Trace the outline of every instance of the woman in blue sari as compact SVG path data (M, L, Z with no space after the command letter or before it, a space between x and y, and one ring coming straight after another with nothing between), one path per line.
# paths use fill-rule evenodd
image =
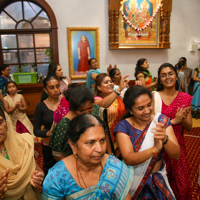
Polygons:
M86 85L92 92L93 94L94 90L94 89L96 77L99 74L103 72L99 69L98 68L98 64L96 59L95 58L91 58L88 63L89 63L90 69L87 74Z
M106 146L105 125L99 118L90 114L84 114L76 117L70 122L68 130L69 139L68 141L72 150L72 154L60 161L51 168L43 183L42 200L81 199L130 199L130 194L129 192L134 176L132 167L129 167L115 157L106 154Z
M133 166L135 176L130 190L132 199L144 199L175 200L175 197L166 176L165 164L162 159L162 153L164 149L168 155L174 159L178 159L180 155L180 148L172 127L169 118L159 113L154 117L152 119L152 113L153 109L151 92L147 89L141 86L133 86L126 91L124 98L125 107L128 113L124 120L120 121L115 128L115 132L120 151L125 163Z
M200 118L200 67L198 68L196 68L194 72L193 78L194 84L193 91L193 95L192 93L193 98L191 102L191 105L192 117L198 119Z
M6 84L10 81L12 81L12 79L10 77L10 69L9 65L5 64L4 64L0 66L0 106L3 107L4 107L3 102L4 102L4 98L2 97L5 97L7 92L6 88Z

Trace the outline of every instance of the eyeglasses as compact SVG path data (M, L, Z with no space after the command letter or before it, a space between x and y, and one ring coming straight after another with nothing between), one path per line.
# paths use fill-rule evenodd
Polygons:
M168 74L164 73L159 76L162 78L166 78L168 75L169 78L174 77L172 76L176 73L174 72L169 72Z

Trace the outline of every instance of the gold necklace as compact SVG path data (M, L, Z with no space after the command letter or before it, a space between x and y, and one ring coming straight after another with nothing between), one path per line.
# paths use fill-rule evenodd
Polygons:
M83 189L87 188L87 186L85 182L79 169L77 163L77 158L76 161L76 165L77 179L78 177L79 184L81 187L81 188L85 188ZM99 179L102 173L103 169L102 163L100 161L101 169L101 174L100 172ZM81 179L84 184L84 187L82 185L80 181L78 173L80 174Z

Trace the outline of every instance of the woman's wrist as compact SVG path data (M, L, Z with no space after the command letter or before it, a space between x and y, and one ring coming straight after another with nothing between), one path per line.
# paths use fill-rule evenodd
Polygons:
M153 145L152 150L153 155L157 156L160 151L158 151L158 149L154 146Z
M114 93L118 96L122 93L116 90L118 89L114 90Z

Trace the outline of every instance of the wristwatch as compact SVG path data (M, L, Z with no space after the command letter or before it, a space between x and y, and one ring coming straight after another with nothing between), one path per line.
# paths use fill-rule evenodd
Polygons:
M122 93L115 90L114 91L118 96Z

